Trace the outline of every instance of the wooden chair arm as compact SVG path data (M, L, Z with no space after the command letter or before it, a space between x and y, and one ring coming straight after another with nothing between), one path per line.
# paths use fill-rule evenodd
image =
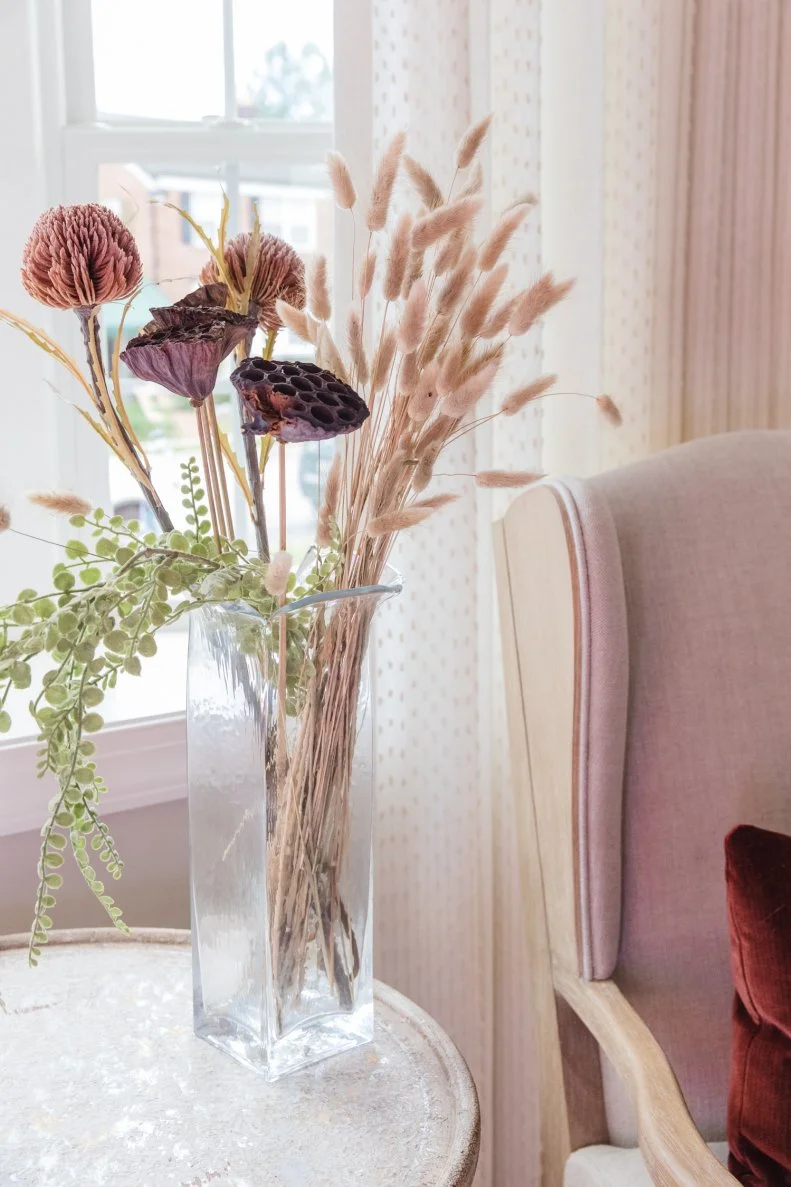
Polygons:
M737 1182L714 1156L695 1127L667 1058L647 1026L612 981L588 982L556 969L554 977L556 989L588 1028L624 1081L636 1109L640 1147L653 1182L659 1187L727 1187Z

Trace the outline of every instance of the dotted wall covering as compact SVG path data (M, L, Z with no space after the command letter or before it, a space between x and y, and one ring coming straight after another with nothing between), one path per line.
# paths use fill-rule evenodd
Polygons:
M624 424L619 431L601 433L601 462L604 469L643 456L650 450L655 252L656 129L657 125L659 18L661 0L608 0L605 19L604 210L603 295L604 303L602 389L612 393L623 410Z
M526 998L527 970L513 800L520 790L511 785L498 635L494 634L493 645L490 714L492 797L494 812L493 949L493 1005L492 1184L496 1187L521 1187L538 1181L538 1102L530 1069L534 1066L532 1018ZM490 0L491 107L497 114L492 143L491 178L492 209L498 211L524 192L540 193L540 1L532 0ZM538 412L494 423L492 463L502 468L541 469L541 418ZM520 286L531 283L541 272L540 209L536 207L509 257L513 277ZM502 379L507 390L542 372L540 333L537 329L524 339L514 354ZM506 500L500 492L489 510L489 520L504 513ZM482 553L490 562L489 537L483 542ZM485 602L483 630L492 620ZM487 566L488 589L493 589L493 578Z
M477 1186L524 1187L536 1153L533 1138L535 1107L530 1098L531 1023L523 994L523 947L500 671L491 542L491 517L502 512L503 503L469 485L462 500L403 540L394 562L405 576L405 591L382 613L377 651L378 787L376 974L406 992L434 1015L458 1042L476 1079L483 1113L483 1144ZM484 23L490 42L486 65L492 97L478 110L482 79L470 76L470 24L476 0L374 0L374 138L376 155L396 129L407 127L410 150L449 185L454 146L470 121L492 108L498 119L487 156L487 198L495 212L538 184L539 2L491 0ZM537 468L540 458L540 419L534 415L508 421L508 431L489 426L460 443L445 470L466 473L488 466ZM536 213L511 253L515 284L526 285L539 274L539 219ZM538 336L525 339L520 356L498 377L498 395L538 373Z

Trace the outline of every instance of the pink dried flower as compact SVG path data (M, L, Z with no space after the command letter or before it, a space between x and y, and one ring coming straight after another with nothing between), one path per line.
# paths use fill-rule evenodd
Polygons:
M490 470L488 471L479 471L475 476L475 482L478 487L485 488L518 488L530 485L541 480L545 476L541 473L529 471L514 471Z
M496 374L498 367L496 362L490 362L458 388L443 400L442 410L445 415L454 418L462 418L472 410L489 388Z
M549 374L540 377L532 382L510 393L503 402L501 406L501 412L506 416L511 416L516 414L529 403L538 399L547 393L550 388L557 382L557 375Z
M427 308L427 287L425 281L421 279L414 283L404 305L398 331L398 344L403 352L408 353L416 350L422 339L425 331Z
M440 208L424 216L415 223L412 236L413 246L420 250L426 249L444 236L470 224L482 207L482 200L475 197L464 197L446 206Z
M373 249L367 252L360 267L358 279L358 294L363 300L370 292L375 274L377 258L376 253Z
M490 114L469 128L460 142L456 154L456 166L459 170L467 168L475 158L487 134L494 116Z
M268 332L280 329L282 325L276 309L276 302L279 298L298 309L304 308L306 297L305 272L304 263L294 249L279 237L264 232L260 237L249 298L258 306L258 322ZM230 280L237 292L242 292L245 287L248 254L250 250L251 233L243 232L231 239L225 247L224 260ZM201 282L208 285L221 280L216 260L210 259L200 272Z
M443 204L443 194L438 184L429 171L410 155L404 154L403 161L405 170L424 205L430 210L435 209Z
M24 248L21 274L22 282L28 293L43 304L58 308L89 308L102 303L127 298L142 281L142 265L134 238L118 217L104 205L90 203L50 208L37 219Z
M400 217L390 241L385 273L382 289L383 295L387 301L396 301L400 295L410 257L410 243L412 223L412 215L408 212L404 212Z
M346 161L340 153L333 151L328 153L326 159L328 172L335 202L341 209L350 210L355 204L357 196L355 187Z
M520 205L504 213L495 225L489 235L480 248L479 257L479 266L482 271L489 271L494 267L516 231L523 221L529 209L528 205Z
M419 375L414 393L410 399L407 410L409 418L417 424L421 424L428 420L437 404L437 382L438 364L434 360L426 366Z
M604 394L596 397L596 402L601 412L610 423L618 428L623 422L623 418L619 408L609 395Z
M491 270L484 278L480 279L468 300L461 317L461 333L469 339L475 338L480 332L498 295L508 273L508 263L503 263Z
M319 321L329 321L332 310L329 292L327 259L323 254L319 254L314 260L308 280L307 292L308 306L312 315Z
M379 163L374 180L369 209L366 221L367 228L372 232L385 228L394 185L405 143L405 134L402 130L395 136L384 153Z
M271 559L266 571L264 582L265 587L270 594L277 599L281 599L285 596L293 562L292 556L286 551L278 551Z
M480 337L484 339L491 339L504 330L508 323L516 300L512 297L504 301L493 311L480 331Z
M573 287L575 281L556 282L552 273L550 272L544 275L530 288L517 297L509 323L509 329L512 335L517 336L525 333L534 325L537 320L562 300Z
M28 496L29 501L33 504L56 513L70 516L77 515L88 515L92 509L91 503L72 492L32 492Z
M370 521L367 530L368 535L374 538L392 534L423 522L434 512L434 508L418 507L411 506L400 510L385 512Z

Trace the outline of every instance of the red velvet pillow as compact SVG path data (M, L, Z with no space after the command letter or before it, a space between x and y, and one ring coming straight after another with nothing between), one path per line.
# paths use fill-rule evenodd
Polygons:
M736 989L728 1114L729 1170L739 1181L752 1187L791 1187L791 837L747 825L732 830L725 842L731 960Z

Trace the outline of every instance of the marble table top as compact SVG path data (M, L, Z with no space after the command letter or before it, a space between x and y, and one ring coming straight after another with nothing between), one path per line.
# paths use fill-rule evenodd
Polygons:
M376 1036L373 1044L328 1060L271 1084L192 1035L191 961L188 932L137 932L131 941L111 931L55 932L36 969L28 969L24 937L0 937L0 1182L5 1187L348 1187L470 1187L478 1156L479 1118L475 1088L460 1054L436 1023L404 997L380 984L376 992Z

